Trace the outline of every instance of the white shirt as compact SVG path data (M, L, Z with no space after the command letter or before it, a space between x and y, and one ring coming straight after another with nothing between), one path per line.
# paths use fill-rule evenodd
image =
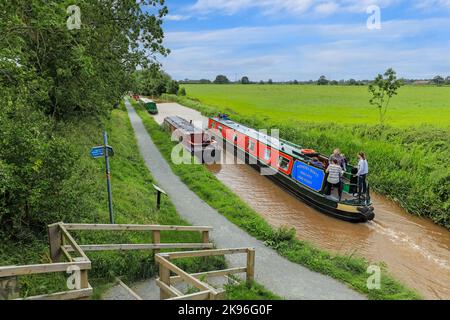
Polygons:
M358 164L358 176L360 176L365 175L369 173L369 169L367 160L361 159Z

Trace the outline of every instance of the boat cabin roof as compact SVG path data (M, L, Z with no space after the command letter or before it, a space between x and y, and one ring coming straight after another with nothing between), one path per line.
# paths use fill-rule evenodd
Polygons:
M254 129L238 123L231 120L215 118L211 119L217 122L221 123L232 129L236 131L244 134L256 140L281 151L291 155L295 157L303 157L302 147L298 145L280 138L273 137L268 135L263 132L258 131Z
M146 98L140 98L140 101L144 103L145 104L150 103L154 103L154 101L150 99Z
M187 134L202 134L203 130L199 128L195 127L195 126L185 119L177 116L171 116L165 118L164 121L183 131Z

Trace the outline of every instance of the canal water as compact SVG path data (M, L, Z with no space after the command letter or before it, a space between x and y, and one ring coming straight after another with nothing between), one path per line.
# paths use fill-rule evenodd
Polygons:
M431 220L413 216L386 198L374 194L373 198L376 215L374 220L365 224L352 224L329 217L306 205L248 165L208 165L209 170L221 181L238 195L274 227L288 226L296 229L298 238L309 242L321 248L342 254L361 256L372 262L384 262L392 275L403 283L414 289L426 299L450 299L450 232L436 225ZM206 126L208 120L196 111L176 104L158 104L160 114L154 117L161 124L166 116L177 115L189 120L200 121Z

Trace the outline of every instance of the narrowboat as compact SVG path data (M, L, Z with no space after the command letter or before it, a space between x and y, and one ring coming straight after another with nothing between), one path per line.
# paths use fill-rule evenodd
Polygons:
M269 174L264 174L282 186L309 205L330 216L349 222L365 222L373 220L375 216L369 190L363 195L358 195L356 174L358 169L348 164L343 181L343 194L340 200L336 195L325 195L327 173L326 169L329 164L329 158L315 151L316 150L307 149L285 140L272 137L253 129L231 120L227 115L220 115L214 118L209 118L208 128L214 134L223 139L224 146L232 147L234 153L243 156L246 163L261 171L273 171ZM318 158L324 167L313 166L311 162L312 158Z
M158 109L156 103L152 100L145 98L140 98L139 100L140 102L146 109L149 113L154 115L158 114Z
M221 149L217 142L216 138L204 130L194 126L192 122L178 116L172 116L164 118L163 127L173 134L176 139L193 155L194 155L203 163L211 164L220 162L221 156Z

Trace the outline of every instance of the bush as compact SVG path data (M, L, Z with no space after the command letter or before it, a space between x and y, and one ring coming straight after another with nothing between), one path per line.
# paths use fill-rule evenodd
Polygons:
M186 91L187 90L183 87L179 89L178 94L180 96L185 96L187 95Z
M80 216L81 212L89 211L81 195L83 188L77 188L77 177L82 175L84 170L78 164L78 156L71 144L63 138L54 134L52 128L55 124L41 113L17 101L15 105L2 108L0 112L0 126L2 130L2 137L0 143L0 222L2 226L0 237L4 239L23 239L30 238L35 233L45 232L45 225L63 220L69 221L72 216Z
M179 91L179 86L178 82L174 80L170 80L169 82L168 80L166 91L169 94L177 94Z

